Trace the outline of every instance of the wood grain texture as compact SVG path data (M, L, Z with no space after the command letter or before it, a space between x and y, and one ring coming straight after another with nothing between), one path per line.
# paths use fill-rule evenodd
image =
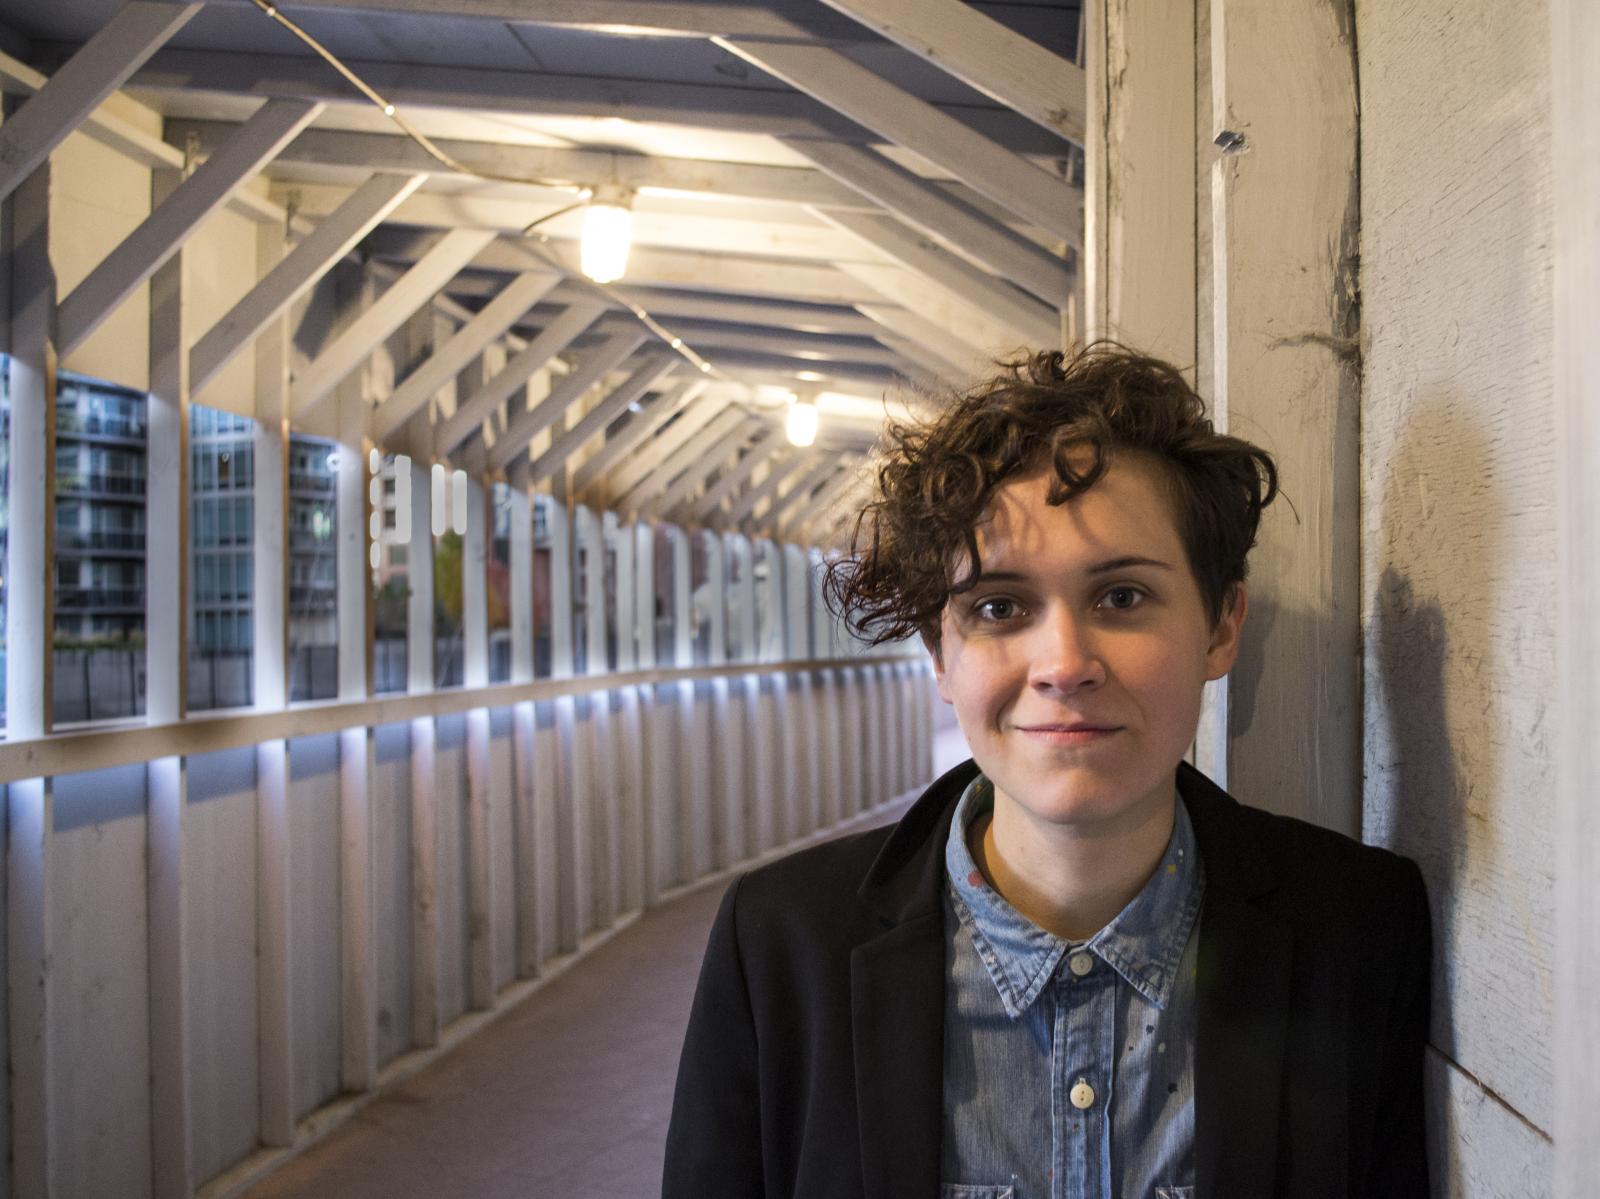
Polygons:
M1549 1131L1552 1120L1553 687L1557 653L1552 596L1557 589L1551 401L1551 183L1547 29L1542 4L1510 11L1479 7L1470 21L1448 0L1359 3L1363 127L1361 187L1365 374L1362 410L1362 601L1365 749L1364 835L1418 859L1428 880L1436 938L1433 1043L1536 1128ZM1467 1194L1504 1194L1472 1171L1505 1169L1488 1149L1472 1158L1464 1141L1445 1173L1463 1176Z
M1564 582L1557 641L1563 648L1558 697L1561 714L1556 825L1557 853L1556 1077L1555 1094L1556 1194L1564 1199L1583 1196L1600 1173L1600 1141L1590 1135L1600 1103L1600 908L1600 814L1593 801L1593 783L1600 761L1600 631L1595 619L1600 570L1600 485L1594 467L1600 456L1600 343L1593 335L1600 318L1600 111L1600 10L1586 0L1551 0L1554 213L1554 362L1561 542Z

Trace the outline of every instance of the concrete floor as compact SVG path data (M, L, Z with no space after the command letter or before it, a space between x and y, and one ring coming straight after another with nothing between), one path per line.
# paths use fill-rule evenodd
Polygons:
M709 927L726 884L715 882L649 911L482 1031L365 1107L340 1128L246 1192L246 1199L533 1199L569 1195L595 1199L637 1199L658 1194L664 1142L681 1042ZM959 733L946 718L935 737L935 765L939 773L967 755Z
M596 1199L637 1199L659 1193L662 1156L677 1060L706 936L725 885L717 882L649 911L483 1031L367 1106L332 1134L247 1192L248 1199L448 1199L541 1199L546 1196L580 1195Z

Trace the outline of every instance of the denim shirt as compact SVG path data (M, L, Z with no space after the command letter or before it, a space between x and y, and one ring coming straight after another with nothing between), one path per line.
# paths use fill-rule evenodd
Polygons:
M959 800L946 849L946 985L941 1188L942 1199L1186 1199L1193 1194L1195 930L1204 890L1203 870L1184 803L1177 799L1174 830L1161 862L1146 885L1106 927L1085 942L1066 942L1030 923L985 882L968 849L966 833L973 819L993 806L993 786L980 774Z

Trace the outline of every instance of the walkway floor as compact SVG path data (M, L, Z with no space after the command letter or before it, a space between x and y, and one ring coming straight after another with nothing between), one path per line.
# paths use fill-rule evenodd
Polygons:
M537 1199L571 1195L594 1199L642 1199L659 1194L661 1162L679 1051L708 930L726 884L708 884L644 914L482 1031L359 1111L347 1123L246 1192L247 1199ZM935 756L939 768L966 755L958 737L940 736Z

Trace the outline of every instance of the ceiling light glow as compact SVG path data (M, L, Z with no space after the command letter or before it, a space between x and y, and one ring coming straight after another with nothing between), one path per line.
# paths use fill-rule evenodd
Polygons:
M580 268L585 276L598 283L609 283L621 278L625 272L631 247L632 231L632 193L626 189L602 185L595 190L594 198L585 209L580 239Z
M808 447L814 444L818 430L818 413L815 403L798 400L789 407L786 418L786 434L791 444L800 447Z

